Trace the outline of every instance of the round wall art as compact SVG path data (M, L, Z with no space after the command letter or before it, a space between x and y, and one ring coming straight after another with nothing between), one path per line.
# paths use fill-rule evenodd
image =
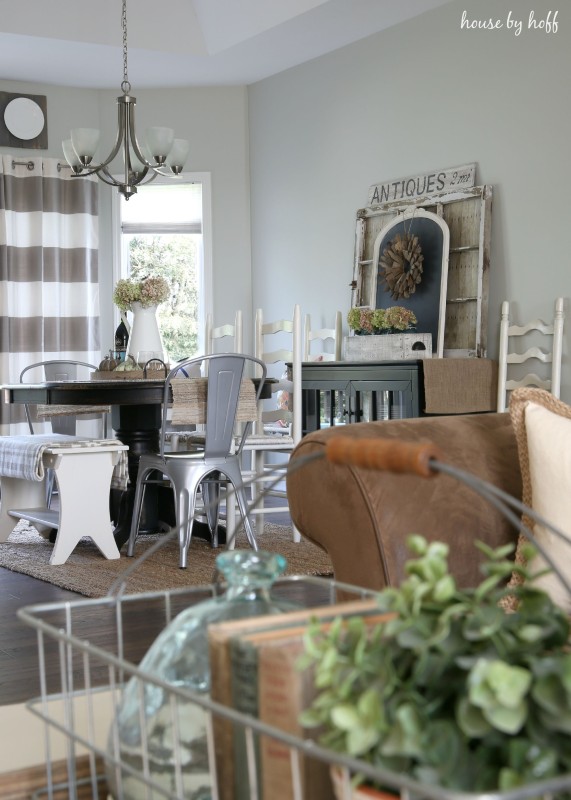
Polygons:
M26 97L18 97L7 104L4 113L4 121L9 132L20 139L25 140L30 140L36 138L44 128L45 122L44 114L38 103Z
M47 148L47 129L46 96L22 95L0 91L0 144L13 147L30 148Z

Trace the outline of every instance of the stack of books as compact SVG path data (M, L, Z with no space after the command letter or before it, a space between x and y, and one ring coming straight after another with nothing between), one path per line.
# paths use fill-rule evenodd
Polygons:
M211 699L264 722L301 739L316 735L314 731L306 731L299 722L300 713L310 705L315 695L313 669L299 669L299 659L304 649L303 636L310 621L316 619L328 627L337 617L364 616L373 623L386 620L387 614L380 614L376 599L365 599L294 611L281 614L222 622L209 626L209 651L211 670ZM214 719L217 782L220 800L245 800L251 796L247 766L246 736L243 727L219 716ZM264 800L290 800L294 795L290 748L278 739L261 735L255 737L258 790ZM326 799L334 796L328 763L301 754L300 765L303 797Z

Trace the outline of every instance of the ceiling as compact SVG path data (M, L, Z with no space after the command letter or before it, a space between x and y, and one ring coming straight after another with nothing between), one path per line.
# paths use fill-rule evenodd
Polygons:
M129 78L134 88L250 84L412 18L452 0L159 0L130 0L128 7L128 57ZM121 0L0 0L0 79L92 88L119 88L123 74L121 16Z

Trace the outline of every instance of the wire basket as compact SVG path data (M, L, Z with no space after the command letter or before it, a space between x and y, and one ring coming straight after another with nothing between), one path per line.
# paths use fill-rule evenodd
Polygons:
M213 584L182 589L28 606L19 610L19 618L37 631L40 685L40 696L26 703L30 711L44 721L47 770L47 784L45 792L50 800L63 788L72 800L80 797L107 798L103 765L125 769L117 753L108 752L106 737L124 683L133 675L148 683L166 690L174 705L178 701L192 702L206 710L212 756L210 760L214 764L213 721L216 716L228 719L247 733L251 782L255 785L257 772L255 738L263 732L292 747L292 770L300 753L317 749L313 743L290 736L255 719L185 689L178 688L138 669L137 663L161 630L183 609L217 594L219 588ZM374 598L375 592L324 578L309 576L286 576L274 584L271 595L295 601L302 606L324 606L351 599ZM54 783L51 766L54 732L65 736L68 782L60 785ZM142 779L149 789L149 797L183 800L184 794L164 791L149 775ZM76 777L79 756L88 757L89 775L83 778ZM335 754L323 751L323 759L337 761ZM174 740L172 749L175 754L180 751L180 743ZM218 798L217 789L213 786L212 799ZM53 676L56 671L58 675L57 684Z
M571 792L571 775L562 775L511 790L475 794L422 784L408 776L384 770L324 748L311 739L294 736L200 694L172 686L136 666L158 633L183 609L217 593L217 585L142 594L109 596L99 600L85 600L29 606L18 611L19 618L37 631L41 696L27 704L30 710L45 722L47 781L45 792L50 800L63 788L71 800L88 797L103 800L107 797L103 765L116 771L119 788L114 800L122 800L121 779L126 767L119 757L118 748L109 750L98 734L98 720L105 705L109 708L109 721L118 705L122 685L133 676L139 677L140 683L159 687L169 696L173 723L174 772L179 776L177 790L167 791L152 779L146 762L136 776L146 789L140 800L189 800L182 787L179 740L175 720L177 702L192 703L206 711L209 764L215 764L214 723L216 719L229 720L245 737L249 800L260 800L258 738L265 736L288 747L293 800L330 800L326 797L309 796L303 789L302 760L315 759L337 768L337 800L352 800L351 776L357 774L392 788L404 800L523 800ZM360 441L356 451L338 437L329 457L333 460L396 471L411 471L427 477L433 471L447 472L472 485L519 526L519 519L505 505L529 512L519 501L481 481L438 461L438 454L431 445L409 446L395 458L393 446L385 453ZM326 605L350 599L376 597L376 592L324 578L291 575L276 582L273 592L308 606ZM51 734L62 733L66 741L67 782L59 787L54 783L51 770ZM89 760L89 775L81 780L76 777L76 765L80 755ZM219 788L213 775L211 800L219 800ZM50 679L54 664L58 667L59 686L54 685ZM144 627L136 626L143 613ZM97 644L105 629L104 644Z

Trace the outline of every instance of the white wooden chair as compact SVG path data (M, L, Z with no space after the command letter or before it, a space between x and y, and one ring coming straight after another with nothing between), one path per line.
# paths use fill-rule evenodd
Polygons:
M550 323L545 323L540 318L522 326L510 324L510 305L507 300L502 303L500 328L497 407L497 412L504 412L508 405L508 392L523 386L535 386L551 392L558 399L560 395L561 370L564 312L563 297L558 297L555 302L554 320ZM518 350L511 350L517 337L533 336L534 331L546 337L546 349L533 345L522 352L522 348L526 346L525 341ZM549 377L542 378L533 372L522 373L527 367L520 366L531 360L551 365ZM517 376L508 378L508 365L518 365Z
M335 324L333 328L324 328L312 330L311 325L311 319L309 314L305 315L304 320L304 341L303 362L316 361L341 361L342 357L342 316L341 311L337 311L335 317ZM320 352L311 352L311 344L315 341L321 341L322 345ZM333 352L329 353L324 350L324 343L328 340L333 340Z
M225 352L243 353L243 328L242 313L239 309L235 315L235 319L233 324L225 324L215 327L213 324L213 317L211 313L207 313L205 328L205 354L209 355L215 352L217 348L216 343L222 339L228 339L228 341L223 343Z
M261 494L267 481L275 480L275 470L283 470L284 480L290 453L302 438L302 402L301 379L302 341L301 313L299 305L295 305L291 319L283 319L264 323L262 309L256 310L254 332L254 355L268 366L268 376L278 379L272 384L273 408L267 409L268 401L263 401L254 432L247 438L243 449L252 453L252 473L258 477L252 488L252 500L255 505L251 512L254 516L258 533L262 534L265 514L289 511L286 492L280 488L269 489L268 494L287 500L283 505L267 507ZM267 453L276 453L286 457L279 463L266 463ZM291 364L291 373L285 378L286 363ZM294 541L299 542L301 537L294 527ZM283 402L286 396L281 393L287 393L287 404ZM270 376L270 368L274 374Z

